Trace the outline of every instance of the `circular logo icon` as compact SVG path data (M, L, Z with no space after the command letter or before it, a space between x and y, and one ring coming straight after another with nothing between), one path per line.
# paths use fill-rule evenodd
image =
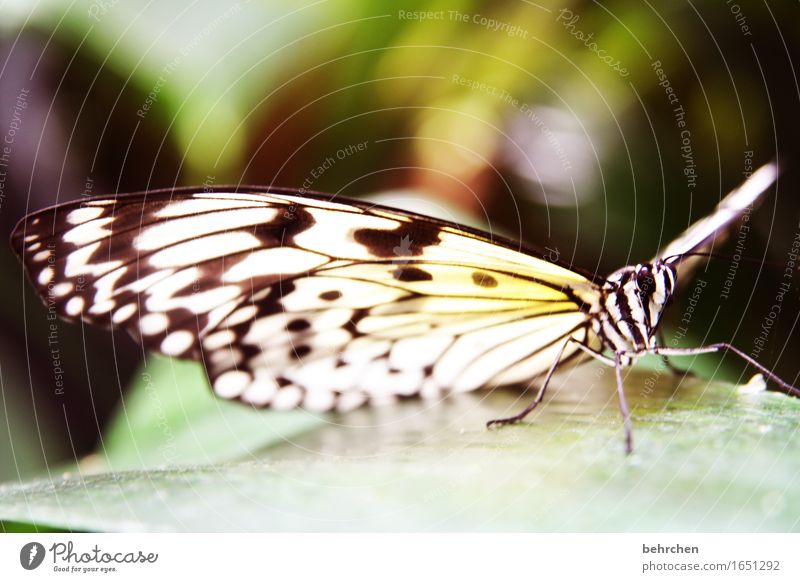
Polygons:
M30 542L23 546L20 552L20 562L23 568L27 570L33 570L40 566L45 557L45 549L43 545L37 542Z

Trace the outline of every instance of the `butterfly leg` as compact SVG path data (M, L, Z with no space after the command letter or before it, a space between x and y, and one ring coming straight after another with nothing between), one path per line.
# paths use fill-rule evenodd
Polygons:
M566 347L574 339L568 338L562 345L553 363L548 371L542 384L534 400L523 410L519 413L513 416L504 418L490 420L486 424L487 429L500 426L517 423L522 420L540 404L543 399L545 392L551 378L561 359L563 353Z
M615 368L619 406L623 419L625 431L625 448L626 454L631 454L633 450L632 425L629 408L627 402L624 392L624 387L622 375L621 353L615 353Z
M614 359L609 358L585 345L578 343L578 347L590 356L604 364L615 367L615 372L620 411L623 417L625 432L625 437L626 455L633 452L632 423L629 410L624 392L624 385L622 377L622 357L627 354L621 353L615 353Z
M727 351L736 355L763 374L777 386L779 391L791 396L800 397L800 389L788 383L773 373L754 359L748 355L732 345L727 343L717 343L711 345L694 348L663 348L657 347L646 350L641 353L654 353L660 355L686 356Z
M689 370L685 370L678 367L674 365L667 355L661 354L661 358L666 367L672 374L682 376L689 377L693 377L696 375ZM665 345L662 328L659 328L657 332L658 342L661 346Z

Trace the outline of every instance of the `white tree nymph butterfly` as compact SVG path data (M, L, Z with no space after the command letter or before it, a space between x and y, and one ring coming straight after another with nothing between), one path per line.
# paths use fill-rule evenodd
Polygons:
M800 397L800 392L735 347L723 342L697 348L659 348L656 337L662 313L675 288L679 265L685 256L700 251L764 194L777 177L777 165L769 163L723 200L711 215L691 227L649 262L622 268L606 278L596 277L516 244L470 228L369 203L275 188L177 189L83 199L36 212L20 220L11 240L40 296L63 318L125 329L146 348L172 356L202 361L216 395L260 406L346 411L368 402L386 402L404 396L442 397L448 393L541 381L532 405L516 416L487 423L495 425L519 421L541 401L555 367L569 359L589 356L615 367L628 451L632 449L631 422L623 391L621 369L648 353L670 356L729 351L743 358L785 393Z

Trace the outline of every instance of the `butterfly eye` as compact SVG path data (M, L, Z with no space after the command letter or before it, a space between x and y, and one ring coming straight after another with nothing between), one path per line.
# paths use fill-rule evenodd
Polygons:
M654 288L655 282L652 276L648 274L644 275L640 275L637 279L637 290L640 297L644 297L649 296L652 292Z

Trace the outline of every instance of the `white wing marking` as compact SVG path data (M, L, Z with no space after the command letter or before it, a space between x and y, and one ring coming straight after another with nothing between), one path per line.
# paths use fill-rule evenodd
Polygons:
M766 191L775 181L778 175L778 169L776 163L770 163L763 166L753 173L745 182L726 196L711 214L692 225L686 231L658 253L657 257L666 258L679 256L686 253L699 251L705 246L713 241L717 234L723 232L729 224L740 217L750 205L755 204Z

